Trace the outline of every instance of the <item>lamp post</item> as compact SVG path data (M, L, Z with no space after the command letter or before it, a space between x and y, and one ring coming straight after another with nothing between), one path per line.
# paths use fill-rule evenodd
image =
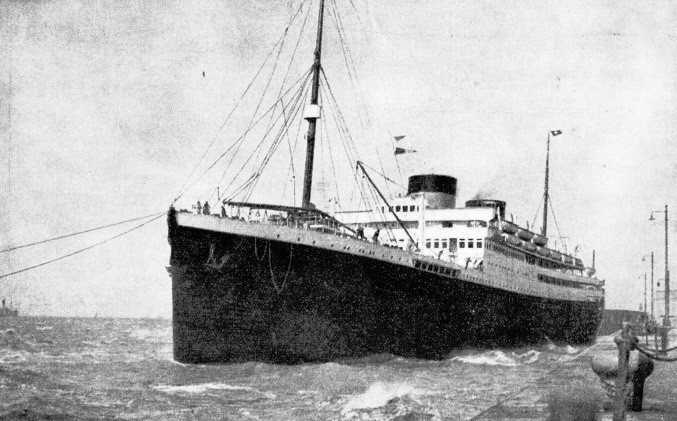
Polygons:
M650 296L651 308L650 314L652 322L654 319L654 252L652 251L650 255L651 258L650 263L651 261L651 277L650 281L651 287L651 294ZM648 257L650 256L646 255L642 257L642 261L645 261L647 256ZM645 312L646 310L646 304L645 306Z
M668 207L666 203L664 211L652 211L649 220L651 221L655 220L653 214L658 212L663 213L665 217L664 221L665 227L665 273L664 277L665 289L665 313L663 321L663 326L669 329L670 323L670 285L668 263Z

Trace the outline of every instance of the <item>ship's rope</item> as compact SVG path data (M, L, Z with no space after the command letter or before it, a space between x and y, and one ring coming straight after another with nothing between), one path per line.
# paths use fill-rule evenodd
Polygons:
M271 277L271 281L278 295L282 293L287 282L288 278L291 268L293 256L293 244L289 244L290 249L289 250L289 261L287 270L283 281L281 286L279 288L275 280L275 275L273 270L272 263L271 255L272 255L270 242L268 242L268 256L269 266Z
M158 213L130 219L84 230L51 238L43 240L21 245L8 248L0 251L0 253L3 253L12 251L27 247L41 244L78 235L123 224L143 219L145 219L164 214L165 212Z
M259 261L263 261L264 257L265 259L266 251L266 247L264 244L264 248L263 253L260 258L258 254L257 238L255 235L254 240L254 246L255 256ZM267 240L268 242L270 241L268 240Z
M673 357L671 358L658 355L658 352L663 352L655 349L651 349L643 347L638 342L634 342L634 347L641 353L645 355L651 359L662 362L677 362L677 357ZM677 349L677 347L672 347L674 348L666 349L664 352L668 352L673 351Z
M163 213L136 226L121 233L98 242L86 247L50 260L38 264L5 274L0 275L0 279L41 267L49 264L81 253L106 243L138 229L162 217L165 214Z

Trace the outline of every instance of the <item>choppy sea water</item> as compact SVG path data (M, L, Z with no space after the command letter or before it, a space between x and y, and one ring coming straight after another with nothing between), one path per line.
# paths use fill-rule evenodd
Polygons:
M395 419L470 420L509 397L525 389L543 387L544 381L552 383L553 372L566 365L577 368L556 382L573 382L588 363L586 348L548 346L510 350L463 350L442 361L429 361L382 355L324 363L289 366L250 362L226 365L184 365L173 361L171 322L166 320L49 318L21 317L0 319L0 419L9 419L27 413L41 419L107 419L180 420L387 420Z

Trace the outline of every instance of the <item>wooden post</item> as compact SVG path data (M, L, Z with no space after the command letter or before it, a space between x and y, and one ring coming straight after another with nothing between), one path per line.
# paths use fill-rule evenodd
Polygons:
M623 323L623 327L621 335L616 337L615 340L619 350L618 369L615 386L615 396L613 421L625 421L627 409L626 406L626 387L628 379L628 366L630 349L629 338L629 333L630 325L627 323Z

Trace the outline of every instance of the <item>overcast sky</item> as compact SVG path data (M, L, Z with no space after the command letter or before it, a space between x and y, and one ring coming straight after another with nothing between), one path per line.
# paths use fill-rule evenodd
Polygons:
M357 99L367 110L345 103L344 112L362 112L363 125L352 133L365 161L378 164L377 149L388 173L399 178L392 156L390 135L407 135L405 146L419 151L399 160L404 172L441 172L459 178L459 205L479 193L508 201L508 210L521 225L533 222L542 196L547 131L563 130L551 145L551 199L557 222L549 220L550 237L565 236L570 250L578 244L587 265L596 249L598 276L606 280L607 307L636 309L643 301L643 276L650 266L641 256L656 252L656 278L663 278L663 214L657 214L658 222L649 222L649 212L670 205L671 250L677 250L677 118L677 6L672 1L533 1L356 0L338 2L346 37L359 79L359 96L350 84L338 35L329 16L323 53L325 70L338 99ZM231 134L218 129L302 2L298 1L122 1L5 1L1 3L0 126L2 141L0 247L4 248L166 210L207 147L217 137L206 163L224 151L247 122L235 119ZM0 295L10 295L26 314L92 316L167 317L171 316L171 282L165 269L170 255L163 218L137 231L79 255L19 275L0 279ZM2 254L0 275L77 250L122 231L129 226ZM274 160L253 198L276 200L287 173L287 165ZM291 73L297 76L311 64L316 2L311 0L312 10ZM203 196L208 183L185 194L184 207ZM316 179L332 185L331 170L316 169ZM290 52L296 40L290 33L285 55ZM304 6L295 23L300 25L309 6ZM670 257L673 269L677 259L674 251ZM317 162L328 163L326 154Z

